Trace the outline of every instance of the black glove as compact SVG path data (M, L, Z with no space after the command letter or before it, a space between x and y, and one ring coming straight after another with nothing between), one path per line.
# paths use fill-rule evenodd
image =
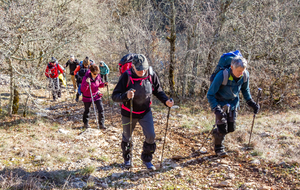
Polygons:
M226 118L226 113L219 107L221 106L216 106L214 109L214 111L215 115L220 117L221 118Z
M247 100L247 104L251 107L253 108L254 112L254 114L257 114L260 108L259 104L255 103L252 99L248 101Z

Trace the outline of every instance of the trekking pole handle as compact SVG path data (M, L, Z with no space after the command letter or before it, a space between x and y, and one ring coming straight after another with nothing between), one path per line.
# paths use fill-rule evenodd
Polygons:
M259 100L261 96L262 89L260 88L258 88L257 102L257 104L259 104Z

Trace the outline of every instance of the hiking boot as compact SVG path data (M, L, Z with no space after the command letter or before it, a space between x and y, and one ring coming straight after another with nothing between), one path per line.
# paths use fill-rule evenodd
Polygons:
M89 129L87 128L91 128L89 124L84 124L84 128Z
M143 162L145 166L146 166L148 170L153 171L157 170L156 169L154 165L150 162Z
M230 156L227 154L228 153L223 150L218 150L220 151L216 151L216 155L219 157L224 158Z
M133 168L133 166L130 160L126 161L127 160L124 160L124 164L126 169L130 169L132 166Z
M107 127L100 125L99 128L105 130L107 129Z
M79 94L77 92L76 97L75 101L76 100L77 103L79 100Z

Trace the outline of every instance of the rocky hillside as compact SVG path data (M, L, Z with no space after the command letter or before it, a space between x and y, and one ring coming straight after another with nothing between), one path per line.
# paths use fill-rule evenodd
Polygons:
M214 121L212 113L196 111L190 112L191 106L185 106L175 109L171 109L171 113L163 159L163 167L160 169L160 164L166 126L167 109L161 105L153 105L153 112L155 123L157 149L153 162L158 170L150 172L145 169L140 159L140 155L142 150L143 134L141 127L137 127L133 134L134 150L133 154L134 168L128 170L124 169L120 146L122 133L120 109L118 104L108 104L107 97L104 97L106 124L109 128L104 131L96 129L96 125L92 108L90 114L91 118L90 123L93 128L86 130L82 128L82 122L83 106L82 102L77 103L72 100L73 94L67 92L64 88L64 96L57 102L51 102L45 92L41 92L36 106L31 107L32 112L26 117L15 115L9 117L2 113L0 123L0 189L142 189L259 189L263 190L288 189L299 189L299 139L300 115L299 111L291 111L287 113L260 113L257 117L250 147L248 147L249 134L252 118L251 113L238 116L238 130L226 137L226 144L230 157L221 159L214 155L211 144L212 140L211 136L207 137ZM204 148L200 151L197 150L204 144ZM6 89L4 85L2 84L1 89ZM5 93L2 93L2 97L6 98Z

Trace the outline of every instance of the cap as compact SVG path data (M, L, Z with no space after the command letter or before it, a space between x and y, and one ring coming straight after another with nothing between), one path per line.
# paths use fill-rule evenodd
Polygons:
M74 55L70 55L70 58L75 58Z
M142 70L146 70L150 67L149 66L148 62L145 56L141 54L136 54L133 58L132 64L135 66L136 70L140 71Z
M50 62L53 63L54 63L58 60L54 57L51 57L51 58Z

